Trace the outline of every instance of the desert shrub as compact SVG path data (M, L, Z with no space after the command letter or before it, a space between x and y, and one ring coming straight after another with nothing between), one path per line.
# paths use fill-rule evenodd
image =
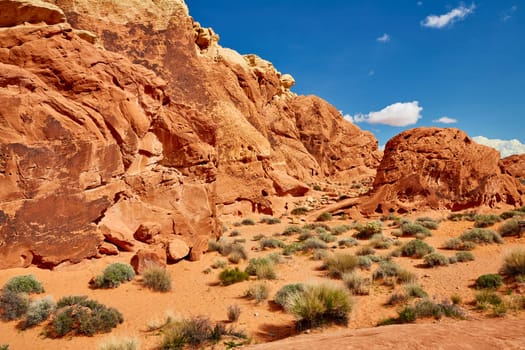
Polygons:
M263 217L260 221L260 223L264 223L270 225L277 224L281 223L281 220L279 218L271 217Z
M371 268L372 262L372 257L375 257L372 255L364 255L362 256L358 256L358 267L362 269L366 269L367 270Z
M227 315L228 319L230 322L234 322L238 321L239 318L241 313L241 308L236 304L232 304L234 305L229 305L227 309Z
M144 271L142 284L148 288L157 291L162 292L166 292L170 291L172 287L172 283L171 276L168 271L164 268L158 267L150 267Z
M372 221L374 222L369 222L364 225L365 226L359 225L355 228L357 229L356 238L361 239L368 239L372 237L374 235L383 233L382 232L382 228L381 223L377 221Z
M473 242L467 241L462 241L461 239L457 238L451 238L444 242L444 244L443 248L447 249L456 250L461 250L466 251L474 249L477 245Z
M435 319L439 319L444 316L448 317L459 318L464 318L464 314L462 310L456 305L452 304L450 301L446 300L440 303L433 301L429 299L424 299L415 303L416 317L434 317Z
M24 318L20 325L21 329L26 329L37 325L47 320L52 312L54 312L56 305L51 297L47 297L39 300L32 301L29 305Z
M318 249L325 249L327 248L327 244L323 241L318 238L313 237L306 239L303 243L302 251L308 251Z
M465 242L472 242L478 244L488 243L486 244L494 243L499 243L497 244L503 243L503 240L499 234L491 230L484 229L480 228L474 228L467 231L460 235L459 239Z
M391 261L387 260L384 260L379 262L379 267L374 272L372 276L374 280L381 279L385 279L389 277L397 277L399 272L401 269L398 265Z
M0 344L0 350L9 350L9 345L7 344Z
M89 300L84 296L74 296L70 297L64 297L57 302L57 312L48 326L47 333L52 338L62 337L69 334L74 335L84 335L91 336L97 333L103 333L110 332L112 328L123 322L123 317L121 313L114 308L110 308L93 300Z
M370 287L371 283L369 278L365 278L353 271L353 272L343 274L342 278L345 285L349 290L351 294L356 295L368 295L370 292Z
M431 236L431 233L429 229L419 223L415 223L407 222L402 224L400 228L403 235L404 236L416 236L417 234L421 234L424 236Z
M415 283L408 283L404 285L404 289L406 293L409 297L418 298L424 298L428 297L428 295L419 284Z
M452 294L450 298L451 302L455 305L457 305L461 304L462 300L461 296L457 294Z
M316 221L325 222L323 221L328 221L332 220L332 214L328 212L322 212L316 219Z
M232 252L228 257L228 261L232 263L233 264L237 264L241 261L243 257L241 253L237 252Z
M499 288L502 284L503 283L503 279L501 275L497 274L486 274L484 275L480 275L476 280L475 284L476 288L481 289L495 289Z
M274 263L277 264L283 263L285 259L284 260L284 256L280 253L278 252L274 252L269 254L265 257Z
M359 264L359 260L357 256L350 254L336 254L331 255L327 256L324 260L322 268L328 270L328 274L332 277L337 278L342 278L343 274L353 271Z
M140 344L138 340L133 338L120 338L112 337L100 343L97 350L140 350Z
M518 248L508 253L504 258L504 262L501 271L504 275L511 276L521 276L525 275L525 248Z
M513 210L514 211L506 211L501 214L500 215L501 218L505 220L517 216L523 215L523 213L522 212Z
M44 289L41 283L32 275L22 275L13 277L7 281L4 285L2 289L3 292L20 293L29 293L27 294L36 293L43 293Z
M245 272L240 270L236 267L232 269L227 268L221 271L219 275L219 279L223 285L227 286L236 283L244 281L249 279L249 274Z
M298 252L298 251L302 251L304 248L304 244L299 242L294 242L287 245L283 248L282 253L283 255L288 256L292 255Z
M502 304L503 304L503 300L498 294L491 290L485 289L486 290L482 290L475 295L475 300L476 308L483 310L487 309L491 306L496 306Z
M224 268L228 265L227 261L218 259L216 259L211 266L212 266L212 268L216 269L220 268Z
M495 224L496 222L500 222L501 220L500 216L499 215L491 214L478 214L474 216L474 227L478 228L482 228L491 226Z
M340 235L347 232L351 229L351 226L349 225L338 225L331 228L331 231L333 235Z
M316 261L323 260L329 255L328 251L324 249L315 249L312 255L312 260Z
M411 271L405 269L399 268L396 275L399 282L407 284L414 284L417 280L417 275Z
M277 276L273 264L269 265L261 265L256 268L256 275L258 279L265 279L272 280L277 278Z
M255 225L255 221L252 219L248 218L241 220L241 225Z
M448 265L449 261L449 259L445 256L441 254L437 253L430 253L424 257L424 262L425 262L427 266L431 267Z
M317 222L313 223L308 223L304 225L303 224L303 229L308 230L317 230L321 228L325 230L326 231L331 231L331 229L326 223L320 222Z
M1 316L2 320L7 321L15 320L20 318L26 313L30 303L28 295L25 293L18 293L10 291L4 291L0 296L0 308Z
M416 219L416 223L428 229L434 230L438 228L439 226L439 221L430 217L421 217Z
M229 236L232 237L236 237L241 235L241 232L237 230L234 230L230 232Z
M266 236L263 234L257 234L252 237L252 241L259 241Z
M370 246L376 249L387 249L391 247L392 245L392 240L385 237L382 234L378 234L371 237L370 242Z
M519 221L515 219L513 219L507 221L500 226L498 232L499 232L501 236L518 236L520 233Z
M375 253L375 251L372 247L368 246L363 246L361 247L355 251L355 254L359 256L372 255L376 254Z
M388 301L387 299L386 305L390 305L391 306L403 304L407 303L410 299L409 295L408 295L404 289L399 289L401 290L396 290L390 295Z
M401 251L403 256L411 257L416 258L421 258L424 256L433 252L435 249L422 240L416 239L406 243L406 244L402 246Z
M245 272L252 276L256 276L257 269L260 265L261 266L273 265L273 261L266 257L260 257L256 258L251 258L249 261L248 265L245 270Z
M313 235L311 231L309 230L305 230L299 235L298 240L302 242L313 237Z
M309 212L308 208L304 207L298 207L293 209L292 208L291 215L297 216L304 215Z
M282 241L274 238L263 238L260 242L260 249L271 248L283 248L285 245L286 244Z
M274 302L284 308L284 307L289 296L295 293L302 292L304 291L305 287L303 284L299 283L294 283L296 284L288 284L283 286L276 294L274 298Z
M120 263L114 263L107 266L104 270L102 274L95 277L92 285L96 288L102 288L106 289L111 288L116 288L122 283L129 281L135 277L135 272L132 266L128 264Z
M455 255L456 260L459 262L464 262L476 260L473 254L471 252L467 251L460 251L462 252L457 252Z
M303 230L301 227L293 225L289 226L287 226L281 235L288 236L295 234L299 234L303 232Z
M269 287L266 283L262 282L263 283L252 284L254 285L249 286L244 295L246 298L255 300L258 303L262 301L267 299L269 295Z
M319 235L319 239L327 243L335 242L337 239L337 237L328 232L324 232Z
M293 293L286 298L285 310L295 316L297 320L297 329L303 329L315 327L325 324L332 323L347 325L348 320L348 315L353 307L348 292L344 289L326 284L306 285L304 289L305 290Z
M352 247L358 245L358 244L357 240L351 237L347 237L338 241L338 245L341 247Z

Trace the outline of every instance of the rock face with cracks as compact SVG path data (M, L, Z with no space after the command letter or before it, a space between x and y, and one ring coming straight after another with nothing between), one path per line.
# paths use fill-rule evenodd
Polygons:
M501 204L523 205L525 189L515 178L502 172L499 166L500 159L499 152L491 148L476 143L465 133L457 129L431 128L418 128L405 131L391 139L385 146L384 156L377 170L377 175L373 184L374 189L369 198L362 206L364 212L386 213L391 212L403 213L422 208L460 210L474 207L485 206L495 207Z
M152 244L167 250L174 237L183 241L190 250L187 256L196 260L207 248L207 239L219 235L217 215L225 212L244 214L244 210L273 213L271 195L301 195L308 191L305 181L346 173L370 175L381 157L375 137L343 119L340 113L325 101L313 96L297 96L289 90L295 82L291 75L278 72L271 63L253 55L242 55L218 45L219 35L193 21L184 2L180 0L147 1L71 0L2 0L0 4L0 162L0 268L36 265L51 267L66 261L76 261L114 250L138 251Z

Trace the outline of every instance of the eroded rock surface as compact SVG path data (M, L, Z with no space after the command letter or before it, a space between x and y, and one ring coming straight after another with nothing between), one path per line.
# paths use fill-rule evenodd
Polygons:
M500 156L496 150L476 143L465 133L457 129L431 128L418 128L405 131L391 139L385 146L384 156L378 168L371 197L363 206L365 212L387 213L395 211L401 213L424 208L460 210L484 205L494 207L502 204L523 205L525 189L515 178L502 172L499 166Z

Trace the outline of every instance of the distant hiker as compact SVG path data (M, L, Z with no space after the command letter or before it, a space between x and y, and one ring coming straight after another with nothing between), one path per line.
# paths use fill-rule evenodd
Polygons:
M285 211L284 215L288 215L288 203L286 202L284 207Z

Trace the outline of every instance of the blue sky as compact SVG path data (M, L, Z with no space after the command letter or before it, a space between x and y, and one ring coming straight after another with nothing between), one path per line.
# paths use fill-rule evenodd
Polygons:
M299 94L315 94L327 100L361 128L373 131L382 146L393 136L406 129L421 126L458 127L472 136L482 136L489 139L519 140L505 146L525 152L525 87L525 0L489 0L469 2L433 0L412 1L370 0L363 1L339 0L253 0L249 1L231 0L212 1L206 0L186 0L192 16L205 27L212 27L221 36L220 45L234 49L243 54L254 53L272 62L279 71L292 74L296 81L293 91ZM452 122L447 124L437 120Z

